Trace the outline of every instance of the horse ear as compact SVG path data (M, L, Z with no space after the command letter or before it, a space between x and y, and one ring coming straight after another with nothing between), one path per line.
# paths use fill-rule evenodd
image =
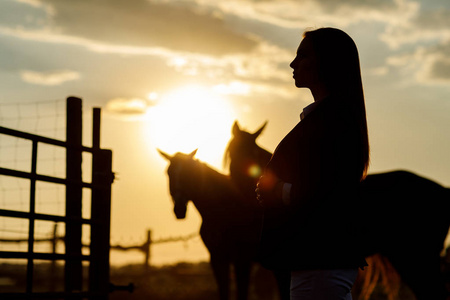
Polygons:
M259 130L258 130L254 133L252 135L255 139L261 134L268 122L269 121L266 121Z
M172 158L170 155L164 152L159 149L157 149L161 156L162 156L166 159L170 161Z
M195 154L197 153L198 149L196 149L189 154L189 155L191 159L194 158Z
M235 136L239 134L241 131L239 126L237 120L236 120L233 125L232 130L233 135L235 135Z

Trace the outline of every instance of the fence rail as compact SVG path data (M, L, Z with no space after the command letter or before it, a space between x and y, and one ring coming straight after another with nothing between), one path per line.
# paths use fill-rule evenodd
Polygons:
M59 140L30 133L24 132L17 130L0 126L0 133L7 135L13 136L19 138L21 138L38 142L62 147L67 147L68 142ZM93 147L88 147L80 145L81 146L74 146L76 145L70 147L74 148L78 148L80 151L87 152L91 152L91 153L95 150L95 146Z
M28 179L53 183L66 185L69 184L83 187L84 188L101 188L101 186L95 186L91 183L83 182L79 182L74 180L70 180L62 178L45 175L35 174L30 173L22 171L5 168L0 167L0 174L15 177ZM0 127L0 134L1 132L2 127ZM114 174L113 175L114 178Z
M143 265L146 269L150 269L150 262L151 246L153 245L169 243L174 242L185 242L190 240L199 236L199 233L197 232L182 236L162 238L155 240L151 240L151 229L146 232L147 236L147 240L141 244L134 245L130 246L125 246L118 244L110 246L110 250L119 251L127 251L134 250L142 252L144 254L145 258ZM64 242L65 238L62 236L57 235L56 223L55 228L52 233L53 236L48 238L35 239L34 242L37 243L50 243L54 254L58 255L55 251L58 242ZM11 238L7 239L0 239L0 242L9 243L23 243L28 242L28 239L18 239ZM87 248L91 246L87 244L82 244L82 247ZM0 251L0 257L2 252Z
M200 235L197 233L192 233L188 235L175 237L163 238L156 240L151 240L151 230L147 230L147 239L144 243L136 245L128 246L123 246L118 244L116 245L111 245L111 250L127 251L131 250L135 250L139 251L143 253L145 257L144 262L144 267L147 271L150 267L151 247L154 244L161 244L165 243L183 241L187 241Z

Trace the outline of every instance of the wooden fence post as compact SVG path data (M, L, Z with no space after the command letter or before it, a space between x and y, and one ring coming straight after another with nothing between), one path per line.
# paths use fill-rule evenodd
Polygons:
M56 279L56 260L53 259L51 262L50 269L50 286L49 290L53 293L56 289L55 287ZM56 254L57 242L58 242L57 231L58 224L55 222L52 234L51 247L52 245L52 255Z
M67 181L66 190L66 215L67 219L66 224L65 247L67 258L65 262L65 292L82 291L82 260L81 262L82 246L81 242L82 234L82 228L80 220L82 216L82 166L81 168L82 159L82 99L74 97L68 97L67 100L66 139L67 144L66 153L66 177Z
M99 149L100 141L100 109L94 108L94 120L92 170L92 183L93 187L92 192L91 221L92 219L91 230L91 243L90 254L91 258L89 272L89 291L95 294L90 300L107 300L110 287L109 279L110 271L110 223L111 201L111 187L114 177L112 170L112 151Z
M145 261L144 263L145 267L145 271L149 271L150 270L150 266L151 248L151 230L148 230L147 233L147 240L145 244L144 243L145 257Z
M30 215L29 219L28 236L28 254L32 255L34 251L34 240L35 218L35 208L36 186L36 178L30 178L30 202L29 209ZM26 292L31 294L33 286L32 287L34 272L34 259L30 256L27 260L27 269ZM32 141L32 159L31 174L36 176L37 172L37 157L38 145L37 141Z

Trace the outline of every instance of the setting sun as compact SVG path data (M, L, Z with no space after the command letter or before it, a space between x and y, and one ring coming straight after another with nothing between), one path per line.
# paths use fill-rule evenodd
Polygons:
M217 168L221 168L223 155L226 146L231 136L231 127L235 117L231 105L221 96L204 87L198 86L187 86L172 92L165 95L160 95L155 105L148 112L148 135L152 142L151 144L168 153L184 152L188 153L198 148L197 158Z

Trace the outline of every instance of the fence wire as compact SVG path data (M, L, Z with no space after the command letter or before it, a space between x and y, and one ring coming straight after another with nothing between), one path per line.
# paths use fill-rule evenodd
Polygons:
M66 122L66 102L64 98L60 100L32 101L5 103L0 103L0 126L60 140L65 140ZM7 135L0 134L0 167L26 172L31 172L31 153L32 145L31 141ZM0 175L0 209L28 212L30 205L30 180ZM65 191L62 185L38 182L36 189L36 212L59 215L64 215L65 209ZM38 147L38 154L37 173L43 175L64 178L65 174L65 152L63 148L40 143ZM11 218L0 217L0 239L6 240L15 238L19 240L27 237L28 221ZM51 222L36 222L35 234L37 238L47 235L52 225ZM0 242L0 250L24 250L18 245L12 249L11 245Z

